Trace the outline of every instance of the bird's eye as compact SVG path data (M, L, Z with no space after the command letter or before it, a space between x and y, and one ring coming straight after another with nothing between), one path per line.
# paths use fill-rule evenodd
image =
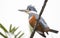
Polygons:
M31 10L30 8L29 10Z

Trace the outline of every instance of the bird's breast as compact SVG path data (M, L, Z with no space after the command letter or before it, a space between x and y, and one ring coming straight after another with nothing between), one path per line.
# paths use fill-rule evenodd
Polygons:
M33 28L36 23L36 19L34 15L30 17L29 20L30 26L31 24Z
M34 15L31 17L30 16L29 22L32 27L34 27L36 23L36 19ZM43 31L42 28L42 27L39 23L38 26L37 30Z

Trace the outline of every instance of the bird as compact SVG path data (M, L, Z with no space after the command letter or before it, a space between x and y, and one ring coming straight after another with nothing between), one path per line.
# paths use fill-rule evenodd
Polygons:
M27 13L29 16L29 24L30 24L33 29L34 27L35 26L37 21L39 17L39 14L38 16L37 11L35 7L31 5L28 5L27 8L28 9L22 10L19 9L19 11ZM40 34L41 36L45 37L47 36L43 33L46 32L48 35L48 32L58 33L58 31L53 29L50 29L47 24L43 18L44 17L41 17L38 24L36 31L36 32Z

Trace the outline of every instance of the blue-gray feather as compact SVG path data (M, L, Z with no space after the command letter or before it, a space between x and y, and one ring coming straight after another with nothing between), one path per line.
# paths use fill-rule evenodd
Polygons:
M35 9L36 8L30 5L27 7L27 10L33 11L37 12L37 10Z

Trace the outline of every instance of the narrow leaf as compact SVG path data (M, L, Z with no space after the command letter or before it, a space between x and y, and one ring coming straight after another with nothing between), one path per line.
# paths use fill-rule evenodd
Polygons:
M14 26L11 30L11 33L14 34L13 32L15 29L15 28Z
M15 38L22 32L20 30L15 36Z
M4 37L5 38L9 38L3 34L0 32L0 35Z
M1 24L0 25L0 29L1 28L5 31L3 32L8 32L6 28Z
M15 28L15 26L12 30L13 35L14 33L18 28L19 27Z
M24 34L23 32L18 38L21 38Z
M9 32L11 32L12 27L12 23L10 26Z

